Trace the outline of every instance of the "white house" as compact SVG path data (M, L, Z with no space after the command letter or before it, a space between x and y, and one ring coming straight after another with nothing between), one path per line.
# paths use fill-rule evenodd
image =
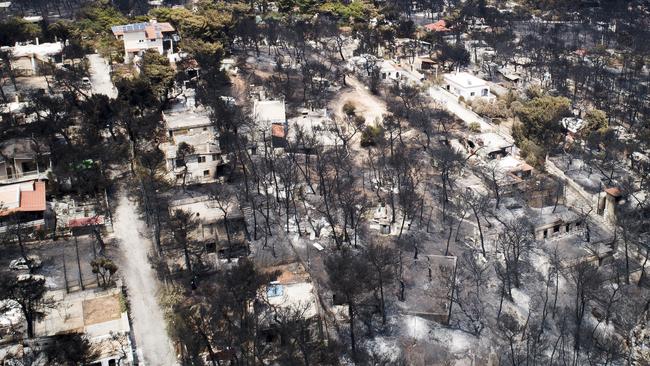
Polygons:
M286 113L285 102L281 100L269 100L259 101L255 100L253 107L253 116L256 122L261 126L264 124L279 124L286 125L287 122L286 117Z
M477 98L490 98L490 88L486 81L466 72L457 72L443 75L444 82L443 85L446 90L459 97L461 96L466 100Z
M131 62L135 55L140 54L149 49L156 49L161 55L167 52L173 53L173 45L174 39L172 36L175 31L174 27L167 22L159 23L154 20L148 22L114 26L111 29L116 38L124 41L125 58L125 62Z

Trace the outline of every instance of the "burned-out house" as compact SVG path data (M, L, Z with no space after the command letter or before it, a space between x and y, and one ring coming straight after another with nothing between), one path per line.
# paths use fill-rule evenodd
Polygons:
M10 139L0 143L0 185L20 182L38 179L47 179L47 175L51 170L51 165L49 149L44 145L37 145L33 139Z
M514 144L497 133L487 132L468 137L462 141L470 154L476 154L480 156L485 157L488 159L499 159L507 156L513 153Z
M499 193L502 197L515 195L519 194L526 189L527 183L533 176L533 167L522 161L510 155L499 159L495 159L488 162L484 169L481 170L484 179L490 187L496 185Z
M270 139L274 147L282 148L286 147L286 136L288 127L287 123L285 102L281 100L254 100L252 116L256 124L258 129L262 131L263 135L267 136L271 135Z
M417 316L444 324L448 324L451 311L453 285L455 281L457 257L453 256L429 255L424 255L403 265L404 271L401 280L402 285L398 296L404 300L400 303L403 313Z
M219 135L211 121L207 111L195 109L190 109L182 111L163 113L163 118L167 131L167 141L160 146L165 154L166 168L168 172L169 180L179 185L184 184L200 184L213 183L219 180L225 173L228 162L227 155L220 149ZM183 150L183 146L190 148Z
M249 255L249 251L245 220L236 200L218 200L206 195L170 201L169 208L170 212L180 210L193 215L197 222L197 226L190 234L189 239L204 246L205 251L215 264L220 260L229 260Z
M536 239L541 240L547 239L578 231L584 229L584 218L574 211L567 207L563 206L548 206L538 209L532 209L537 215L534 216L533 223L533 230Z
M313 110L305 109L300 111L298 116L288 119L288 132L287 134L288 146L296 152L311 154L317 146L327 147L334 146L337 140L337 136L333 130L332 121L328 114L326 109L321 109Z
M260 307L262 334L264 341L269 343L276 342L280 343L284 341L276 320L284 314L300 314L302 318L310 323L306 330L310 333L305 334L306 339L316 339L318 328L317 318L319 314L319 307L315 287L309 274L298 261L286 264L265 268L265 271L279 273L278 277L264 288L258 296L262 301L257 302Z

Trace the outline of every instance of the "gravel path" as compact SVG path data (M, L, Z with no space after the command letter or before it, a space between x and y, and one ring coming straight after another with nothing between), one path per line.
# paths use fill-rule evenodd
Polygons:
M162 311L157 301L160 286L155 273L149 262L148 255L153 249L153 244L147 235L148 231L143 221L138 214L135 203L129 201L124 192L119 196L114 222L114 233L119 242L120 260L120 272L126 284L131 307L130 314L133 321L133 328L138 353L142 359L140 364L147 366L168 366L177 365L176 359L171 341L166 330Z

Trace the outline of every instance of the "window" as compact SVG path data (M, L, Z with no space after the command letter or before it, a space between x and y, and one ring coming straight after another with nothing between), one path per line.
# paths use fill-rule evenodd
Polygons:
M176 159L175 162L176 167L183 167L185 166L185 162L184 159Z
M570 224L566 224L565 228L567 233L568 231L569 233L570 229L571 224L569 223Z
M475 96L475 92L471 92L470 95L470 96L474 97L472 96Z
M219 160L219 156L220 158L219 154L212 154L212 161L216 161Z
M481 94L481 95L485 97L488 96L488 89L482 89Z
M209 253L216 253L216 243L212 242L211 243L207 243L205 246L206 248L206 252Z
M556 225L555 227L554 225L553 232L556 233L560 231L560 225Z
M183 174L176 174L176 179L183 179Z
M575 225L576 227L580 227L582 224L582 222L581 221L577 221Z
M208 170L204 170L203 172L203 176L206 177L210 175L210 171Z
M206 157L204 156L199 156L198 159L198 163L205 163L206 161Z
M114 359L110 359L108 362L108 366L116 366L116 360Z
M548 231L546 228L543 232L543 238L548 238Z

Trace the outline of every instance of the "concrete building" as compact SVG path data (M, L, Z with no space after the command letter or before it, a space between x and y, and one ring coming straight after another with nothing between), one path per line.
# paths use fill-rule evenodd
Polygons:
M149 49L155 49L161 54L170 53L174 53L174 38L175 28L170 24L165 22L161 24L153 20L149 22L113 26L111 29L115 37L124 41L124 49L125 53L124 58L125 63L131 62L134 56L140 54Z
M565 206L558 206L556 207L550 206L537 209L531 209L534 214L532 221L535 238L538 240L544 240L560 236L569 233L573 233L584 229L584 218L577 213Z
M453 73L443 74L444 83L443 84L444 89L459 97L462 97L466 100L470 100L476 98L483 98L487 99L491 98L490 92L490 88L487 82L467 72L457 72Z
M169 206L170 214L177 210L192 214L198 223L196 227L189 235L191 240L203 245L210 261L216 265L218 260L227 260L247 256L249 251L246 233L246 223L238 202L234 198L226 202L216 200L207 195L201 195L196 197L184 198L170 202Z
M258 127L265 127L274 124L280 124L286 126L287 122L285 102L280 100L265 100L261 101L255 100L253 107L253 117L258 124Z
M59 334L77 332L84 334L98 353L98 357L90 366L133 365L133 351L129 336L131 331L126 308L122 304L121 293L118 287L102 291L95 289L67 294L65 290L51 291L46 295L57 303L57 307L47 312L35 325L35 335L40 346L45 347Z
M9 51L11 54L11 67L16 76L30 76L39 75L41 67L45 64L52 62L56 63L62 61L61 56L64 46L62 42L44 43L39 43L37 38L33 44L17 44L12 47L2 47L2 51Z
M19 214L19 221L26 227L39 228L44 229L48 226L46 211L48 211L46 196L45 182L39 181L31 181L2 186L0 188L0 232L4 232L6 225L10 224L12 215Z
M288 313L299 314L307 323L303 336L307 339L318 337L319 331L319 325L318 318L320 310L315 287L309 274L305 269L303 265L297 262L293 262L286 264L268 267L263 270L267 272L275 272L279 273L277 278L260 291L257 302L260 314L260 324L262 340L267 343L273 343L280 347L286 340L278 320Z
M318 307L313 284L309 275L300 263L295 262L289 264L266 268L265 270L270 272L277 271L280 273L277 279L268 285L262 296L270 306L279 309L304 308L303 316L308 319L318 315Z
M470 136L462 141L470 154L475 153L480 156L491 160L494 159L500 159L510 155L513 153L514 144L495 132L486 132Z
M285 102L282 100L255 100L253 104L253 111L252 115L258 129L270 139L274 148L284 148L288 145L286 140L288 127Z
M46 146L38 145L31 139L23 138L25 139L11 139L0 143L0 185L9 184L38 179L46 179L48 174L51 170L51 162L49 158L49 150Z
M288 128L287 139L289 142L289 146L303 153L311 153L314 147L318 145L326 147L335 145L337 141L337 137L331 125L332 121L328 114L326 109L320 109L314 110L304 109L298 116L288 119Z
M177 184L202 184L216 182L223 171L228 161L227 157L220 151L219 136L206 111L192 109L178 112L164 113L163 118L167 132L167 141L160 146L165 155L166 167L170 180ZM193 152L186 156L179 155L179 147L183 142L191 147Z

